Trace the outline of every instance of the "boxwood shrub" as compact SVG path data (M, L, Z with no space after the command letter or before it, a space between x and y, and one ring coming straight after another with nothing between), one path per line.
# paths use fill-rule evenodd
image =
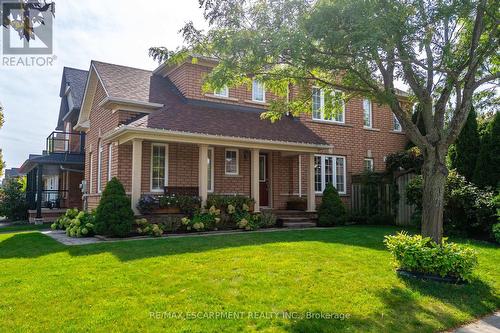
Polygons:
M419 235L411 236L404 232L397 233L399 234L386 236L384 242L387 247L393 256L396 266L400 269L414 273L421 273L470 281L474 268L478 265L477 253L473 249L443 240L442 244L437 244L429 238Z

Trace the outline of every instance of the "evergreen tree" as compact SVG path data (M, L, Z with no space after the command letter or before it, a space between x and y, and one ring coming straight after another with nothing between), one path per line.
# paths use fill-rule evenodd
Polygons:
M131 208L130 200L126 194L123 186L117 178L113 177L107 184L105 189L102 194L101 199L96 211L95 222L95 229L97 234L109 236L123 237L128 235L131 229L134 218L134 214Z
M473 179L476 184L480 186L490 186L496 189L500 182L500 112L497 112L493 120L488 125L488 130L484 132L481 142L481 146L474 173Z
M341 225L345 223L347 211L335 187L330 183L328 183L325 188L323 194L321 203L318 209L318 226L328 226Z
M449 151L451 168L456 169L459 174L465 177L468 181L472 181L475 170L477 159L479 155L480 147L480 138L479 136L477 118L474 109L471 109L466 122L453 148L451 145Z

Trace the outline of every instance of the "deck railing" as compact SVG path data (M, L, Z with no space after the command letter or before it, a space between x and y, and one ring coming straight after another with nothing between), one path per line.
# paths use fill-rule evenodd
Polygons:
M46 138L46 151L49 153L67 153L82 154L84 153L85 139L85 134L81 133L58 131L54 131Z

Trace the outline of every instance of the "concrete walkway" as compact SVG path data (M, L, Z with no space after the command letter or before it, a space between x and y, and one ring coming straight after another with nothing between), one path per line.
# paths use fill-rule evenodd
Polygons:
M477 321L452 331L452 333L500 333L500 310L491 315L483 318Z
M49 230L47 231L39 231L42 233L65 245L82 245L104 242L94 237L89 237L75 238L67 236L65 231L59 230Z

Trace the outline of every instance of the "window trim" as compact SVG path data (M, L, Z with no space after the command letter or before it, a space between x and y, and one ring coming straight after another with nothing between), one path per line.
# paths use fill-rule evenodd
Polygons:
M374 170L374 159L372 158L366 157L365 159L364 157L364 171L368 171L373 172ZM368 161L370 161L370 170L366 169L366 165L365 163Z
M343 171L344 187L344 191L337 191L341 195L347 195L347 185L346 172L347 168L346 161L346 156L337 155L321 154L315 154L314 157L321 157L321 164L320 168L321 176L321 185L322 191L315 191L315 195L321 195L326 187L324 167L325 165L325 157L332 157L332 178L335 182L334 187L337 188L337 168L336 164L338 159L343 159Z
M214 90L214 96L220 97L223 98L229 98L229 89L227 85L225 85L222 89L218 91L219 90ZM220 91L225 91L225 94L220 94Z
M399 121L399 120L394 113L391 114L393 115L392 130L395 132L402 132L402 127L400 122ZM396 129L396 122L399 126L399 129Z
M239 174L239 149L235 148L227 148L225 149L224 158L224 167L225 175L232 176L240 175ZM227 171L227 152L229 151L236 152L236 171L235 173Z
M91 151L89 154L89 162L90 166L89 175L89 186L88 193L92 194L93 193L93 154Z
M99 143L98 150L97 172L97 191L98 193L102 193L102 162L103 148L102 143Z
M319 89L320 91L320 118L315 118L314 115L314 110L311 110L311 116L313 121L329 123L340 124L345 124L346 116L345 117L346 111L346 105L345 100L343 100L342 107L342 119L341 121L334 119L336 118L330 119L325 119L324 110L325 99L324 96L324 89L321 88L317 86L313 86L312 89ZM331 91L336 93L338 92L343 93L341 90L335 89ZM311 94L311 98L312 100L312 96Z
M255 102L262 103L266 103L266 92L265 85L264 83L259 81L260 80L253 79L252 82L252 101ZM254 85L256 81L262 85L263 94L263 99L261 100L256 99L255 96L255 92Z
M212 147L208 147L208 151L212 152L211 153L211 171L208 175L210 178L211 176L211 188L207 186L207 192L212 193L214 192L214 183L215 179L214 174L214 167L215 161L214 148Z
M150 191L155 193L164 192L164 188L158 189L154 189L153 186L153 150L154 146L165 147L165 164L164 168L165 173L164 180L164 186L168 186L168 169L169 155L168 144L160 143L151 143L150 164Z
M112 148L113 144L111 142L108 147L108 165L107 176L108 182L110 181L112 177L111 178L112 164Z
M373 127L373 113L372 102L370 98L363 98L363 127L365 128L372 129ZM365 106L365 101L368 101L369 103L369 123L367 126L365 123L365 111L366 113Z

